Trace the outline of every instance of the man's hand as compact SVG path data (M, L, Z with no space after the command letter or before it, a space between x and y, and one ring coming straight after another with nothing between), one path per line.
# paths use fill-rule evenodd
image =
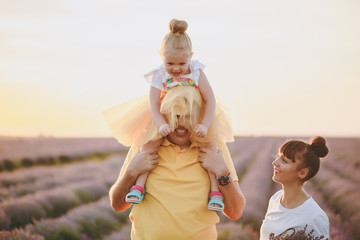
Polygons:
M202 147L200 148L199 153L198 160L203 168L209 171L214 173L217 176L222 176L226 175L229 171L224 159L222 153L218 148L214 140L207 145L208 146Z
M136 176L136 177L142 174L150 171L156 167L158 162L158 157L157 150L146 150L141 152L137 152L130 162L128 167L127 170L132 176Z

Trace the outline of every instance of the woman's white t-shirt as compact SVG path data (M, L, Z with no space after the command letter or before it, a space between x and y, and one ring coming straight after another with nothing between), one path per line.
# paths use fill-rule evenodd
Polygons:
M307 224L306 233L308 233L313 229L312 236L317 237L324 236L324 240L329 238L329 220L326 214L313 199L312 196L301 205L293 209L286 208L281 205L280 201L283 194L283 190L279 190L270 198L267 212L263 221L260 231L260 240L268 240L283 234L288 236L304 229Z

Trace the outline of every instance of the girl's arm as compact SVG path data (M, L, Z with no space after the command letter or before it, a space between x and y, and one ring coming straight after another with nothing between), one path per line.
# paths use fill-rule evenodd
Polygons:
M199 90L203 100L204 107L204 113L203 115L201 120L200 118L200 124L205 125L208 129L211 124L215 111L215 105L216 103L214 94L210 84L209 83L206 76L202 70L200 68L199 86Z
M150 109L152 117L156 124L159 128L159 133L163 136L169 135L168 134L172 131L170 127L167 123L164 117L160 112L160 107L161 103L160 98L161 90L158 89L152 86L150 88L150 95L149 99L150 103Z
M150 109L153 119L157 125L159 127L164 124L166 124L166 121L162 114L160 112L160 103L161 105L160 98L161 90L158 89L152 86L150 86Z

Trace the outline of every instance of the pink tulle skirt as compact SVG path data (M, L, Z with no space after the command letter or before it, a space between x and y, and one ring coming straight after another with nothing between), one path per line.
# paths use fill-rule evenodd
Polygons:
M113 107L104 111L103 115L113 136L122 144L126 146L140 146L149 141L161 138L161 136L158 132L158 128L152 118L150 110L149 100L149 96L147 95L133 99ZM177 126L177 116L188 116L190 124L186 127L192 132L202 113L202 99L200 93L194 87L186 86L177 86L167 92L161 102L161 107L160 111L166 118L171 128L175 129ZM232 142L234 140L231 120L229 111L219 98L216 98L216 105L214 117L207 134L206 138L199 138L193 133L191 139L200 143L205 143L209 141L214 140L218 143Z

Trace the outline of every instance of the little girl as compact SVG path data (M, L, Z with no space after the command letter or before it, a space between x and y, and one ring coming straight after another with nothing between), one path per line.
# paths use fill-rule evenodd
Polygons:
M163 61L162 65L145 75L146 80L151 84L149 98L147 101L142 97L117 106L104 112L104 115L115 137L121 143L125 145L134 145L141 146L140 151L145 151L149 144L160 147L164 137L171 133L175 127L174 121L169 124L166 120L161 109L162 100L169 90L177 86L187 86L195 88L201 95L203 107L199 123L193 128L192 140L205 144L211 141L219 144L222 148L226 148L225 142L233 141L233 135L231 125L231 121L226 111L225 107L216 102L212 89L203 71L204 65L198 61L191 60L193 54L191 41L189 37L185 32L187 29L187 22L174 19L169 22L170 32L163 38L160 50L160 55ZM224 209L223 197L219 190L214 174L209 172L210 183L211 187L210 200L208 206L208 210L221 211ZM137 178L136 182L126 197L126 201L132 203L141 203L145 192L144 188L148 174L146 173ZM150 109L145 105L150 104ZM216 123L216 127L211 123Z

